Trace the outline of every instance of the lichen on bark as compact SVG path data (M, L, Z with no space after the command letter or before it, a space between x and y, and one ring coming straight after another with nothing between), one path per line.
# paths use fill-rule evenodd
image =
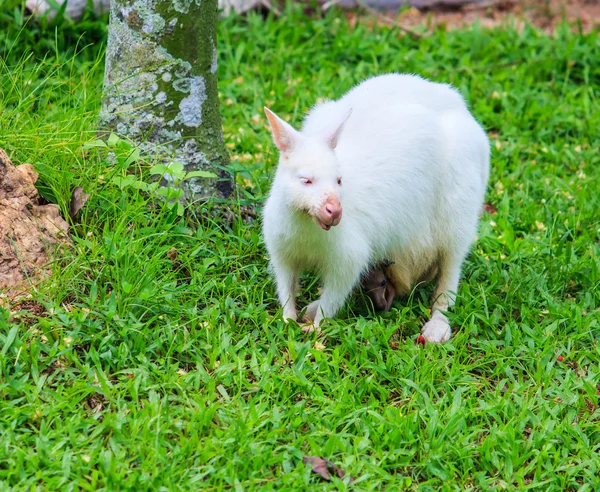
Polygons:
M109 35L106 57L103 103L100 118L101 129L111 131L138 142L142 151L151 156L159 155L163 161L173 160L183 163L187 171L196 170L212 171L220 176L219 180L194 179L186 182L186 195L193 198L215 195L222 197L228 196L232 190L232 182L228 172L224 170L230 162L223 140L218 97L216 66L216 42L217 0L112 0L111 5Z

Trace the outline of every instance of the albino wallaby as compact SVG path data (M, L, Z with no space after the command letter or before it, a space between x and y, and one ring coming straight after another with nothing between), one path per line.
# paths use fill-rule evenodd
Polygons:
M284 318L297 320L296 299L300 271L314 267L322 276L322 296L306 308L306 315L317 328L323 318L333 317L370 265L390 260L394 263L387 271L398 294L404 293L430 270L438 273L431 318L423 327L422 336L430 342L447 341L451 334L449 322L443 312L453 305L463 261L475 236L489 174L489 144L486 134L471 114L459 92L447 85L430 82L413 75L390 74L366 80L338 100L319 104L310 111L300 133L265 107L275 144L280 151L279 166L264 209L263 232L275 276Z

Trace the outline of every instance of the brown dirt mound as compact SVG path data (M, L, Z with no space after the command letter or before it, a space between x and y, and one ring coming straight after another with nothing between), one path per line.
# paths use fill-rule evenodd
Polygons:
M51 259L54 251L60 246L68 242L67 232L69 225L60 215L58 206L53 204L42 204L35 185L38 177L31 164L24 164L14 167L4 150L0 149L0 293L5 297L13 297L25 292L31 284L35 282L48 270L46 266Z
M483 27L495 27L504 23L511 23L518 26L528 22L539 28L548 34L552 33L563 19L574 25L579 22L584 32L589 32L600 24L600 0L487 0L480 3L465 6L456 11L442 10L415 13L411 11L407 12L407 21L410 25L416 21L425 19L434 26L444 25L448 28L460 28L478 21Z
M477 22L484 27L491 28L508 23L521 28L527 21L550 35L563 19L571 23L574 29L579 29L579 24L584 32L589 32L600 26L600 0L411 0L412 5L431 5L427 8L419 9L414 7L398 12L378 12L373 9L368 10L380 23L397 26L402 29L416 29L425 25L429 30L434 28L459 29ZM355 11L350 11L346 14L350 22L354 22L361 16Z

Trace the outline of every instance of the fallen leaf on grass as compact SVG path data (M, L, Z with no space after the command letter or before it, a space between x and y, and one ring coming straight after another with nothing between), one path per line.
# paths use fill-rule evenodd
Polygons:
M305 465L310 463L312 472L320 476L327 481L331 481L331 474L335 474L338 478L342 479L345 477L346 473L336 465L330 461L317 456L305 456L302 460ZM355 478L351 477L349 483L353 482Z
M483 206L483 210L487 213L491 215L495 215L497 213L498 209L493 205L489 203L485 203Z
M78 212L83 208L89 197L89 194L85 193L81 186L77 186L73 191L69 206L69 214L72 219L74 219Z
M175 247L171 247L167 253L167 257L172 261L175 261L178 257L178 252L176 248Z

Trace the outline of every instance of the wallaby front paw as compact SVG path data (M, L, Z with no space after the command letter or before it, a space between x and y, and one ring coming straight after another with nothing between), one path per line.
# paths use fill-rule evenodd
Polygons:
M297 313L295 309L285 309L285 307L282 315L283 319L286 323L290 321L297 321Z
M319 308L319 301L317 300L318 301L314 301L307 306L305 310L305 313L302 319L306 322L311 322L316 319L317 312Z
M314 332L321 333L321 330L319 326L314 324L313 322L308 322L310 323L305 323L301 325L301 330L305 333L312 333Z
M439 343L448 341L451 336L451 329L449 321L443 314L436 310L431 318L423 327L421 332L426 341L432 343Z

